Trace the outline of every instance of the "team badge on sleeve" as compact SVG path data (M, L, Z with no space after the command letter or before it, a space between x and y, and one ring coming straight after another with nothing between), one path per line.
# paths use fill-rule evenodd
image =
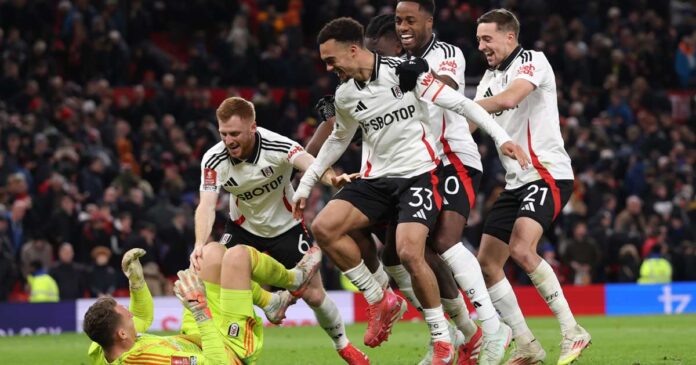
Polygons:
M203 172L203 190L208 191L214 191L216 190L217 180L217 173L214 169L210 168L205 168Z

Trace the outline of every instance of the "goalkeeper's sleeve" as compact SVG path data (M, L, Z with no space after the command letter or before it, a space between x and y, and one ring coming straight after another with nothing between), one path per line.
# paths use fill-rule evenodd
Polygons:
M203 321L196 321L200 333L203 353L206 359L206 364L223 365L230 364L226 353L222 335L211 318Z
M153 321L154 315L154 305L152 296L147 285L144 285L137 289L130 288L130 303L129 308L133 316L136 331L141 333L147 331Z

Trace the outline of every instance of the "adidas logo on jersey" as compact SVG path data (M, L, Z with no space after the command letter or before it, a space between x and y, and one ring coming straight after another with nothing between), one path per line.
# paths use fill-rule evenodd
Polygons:
M424 219L425 221L426 217L426 216L422 209L420 209L415 213L414 212L413 217L415 218Z
M361 101L359 101L355 109L355 111L356 113L362 111L367 110L367 108L363 102Z
M490 88L488 88L484 94L484 98L492 97L493 96L492 92Z
M519 210L524 211L528 211L535 212L535 209L533 203L530 202L526 204Z

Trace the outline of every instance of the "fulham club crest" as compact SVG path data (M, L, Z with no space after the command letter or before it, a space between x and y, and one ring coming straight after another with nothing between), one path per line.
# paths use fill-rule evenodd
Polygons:
M398 85L391 87L391 90L395 98L400 99L404 98L403 97L403 93L399 86Z
M272 167L268 166L261 169L261 173L262 173L264 177L268 177L272 176L274 172L273 171Z

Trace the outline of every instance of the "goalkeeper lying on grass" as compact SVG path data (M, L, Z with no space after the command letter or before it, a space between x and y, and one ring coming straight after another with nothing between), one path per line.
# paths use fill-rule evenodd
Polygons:
M271 294L262 290L256 282L294 290L293 295L300 295L316 271L321 260L321 254L318 247L312 247L294 269L288 270L272 258L250 247L241 245L226 250L224 246L216 243L210 243L204 247L204 260L200 271L196 274L191 270L179 271L174 292L195 321L196 329L188 328L186 333L172 336L159 336L145 333L153 319L153 299L145 283L139 258L146 252L141 249L132 249L124 255L122 263L123 273L128 277L130 290L130 309L120 305L111 297L99 298L86 312L84 320L84 331L93 342L89 348L88 355L92 364L167 365L253 364L257 361L263 342L263 329L261 320L255 315L253 304L268 303Z

